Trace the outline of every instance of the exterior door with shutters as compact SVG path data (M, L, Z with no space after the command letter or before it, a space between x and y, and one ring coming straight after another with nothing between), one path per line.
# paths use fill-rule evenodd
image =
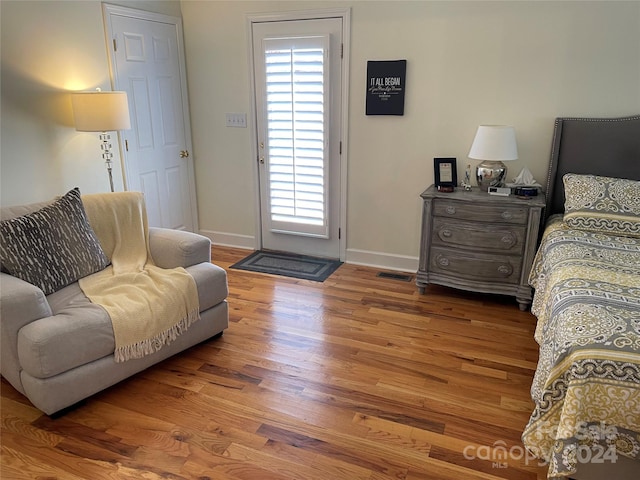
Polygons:
M105 24L115 89L127 91L132 129L122 133L125 145L124 169L127 190L140 191L144 193L149 225L197 232L197 214L195 192L195 181L191 148L181 23L179 18L111 5L104 5Z
M340 258L341 199L341 181L342 61L342 18L317 19L279 22L252 22L257 142L257 161L260 190L260 217L262 248L333 258Z

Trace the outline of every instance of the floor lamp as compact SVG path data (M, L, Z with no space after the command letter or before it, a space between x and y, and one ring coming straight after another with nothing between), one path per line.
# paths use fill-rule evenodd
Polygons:
M110 131L125 130L130 129L130 121L127 96L126 92L116 91L102 91L98 88L96 91L71 93L71 98L76 130L87 132L100 132L102 156L107 168L111 191L114 191L112 172L112 157L113 159Z

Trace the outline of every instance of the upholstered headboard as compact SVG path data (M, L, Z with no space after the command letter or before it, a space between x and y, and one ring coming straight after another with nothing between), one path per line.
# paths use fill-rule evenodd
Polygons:
M557 118L555 124L549 169L546 188L547 202L545 217L564 212L564 191L562 178L565 173L590 174L636 180L640 180L640 115L620 118Z

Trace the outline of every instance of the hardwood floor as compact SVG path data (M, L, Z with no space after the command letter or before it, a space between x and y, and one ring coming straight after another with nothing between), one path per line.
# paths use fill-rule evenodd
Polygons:
M430 285L424 295L418 295L415 283L377 277L378 270L344 264L324 284L229 269L230 326L221 338L201 344L100 393L57 420L41 414L3 379L1 392L2 436L1 479L82 479L361 480L544 479L545 470L523 455L520 435L532 409L529 390L537 359L537 346L533 338L535 319L530 313L520 311L514 298L479 295ZM249 253L245 250L213 247L214 262L226 268ZM493 447L505 447L510 455L491 459Z

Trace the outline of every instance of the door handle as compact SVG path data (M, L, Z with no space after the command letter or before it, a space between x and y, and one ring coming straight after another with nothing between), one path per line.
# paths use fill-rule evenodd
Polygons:
M179 155L181 159L182 158L187 158L189 157L189 153L188 150L182 150Z

